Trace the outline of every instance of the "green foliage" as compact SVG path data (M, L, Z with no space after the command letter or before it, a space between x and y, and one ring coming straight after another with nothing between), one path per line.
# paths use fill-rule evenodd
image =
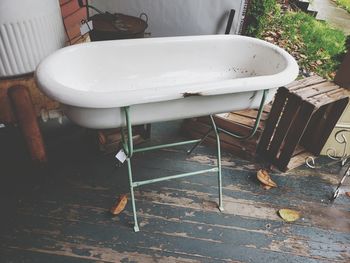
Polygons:
M305 56L299 58L299 65L307 70L315 72L325 77L331 78L333 72L336 70L339 63L338 59L340 54L345 53L345 47L346 35L341 31L330 27L327 23L319 21L312 17L302 12L291 12L274 18L274 23L276 23L282 28L283 32L282 37L285 38L290 39L295 42L300 41L303 43L298 51Z
M246 15L249 22L249 24L246 30L245 34L249 36L256 36L260 34L266 26L268 22L268 14L272 12L275 9L276 5L276 0L252 0Z
M332 78L341 60L340 60L345 51L346 36L342 31L332 28L329 24L317 20L313 17L305 13L288 11L282 13L280 6L274 1L263 1L253 0L253 5L249 12L249 16L254 15L256 19L249 18L250 24L247 31L247 35L258 37L274 43L285 49L295 57L298 61L299 66L305 70L315 72L324 77ZM263 15L259 12L265 12Z
M340 6L346 10L350 13L350 0L335 0L336 4Z

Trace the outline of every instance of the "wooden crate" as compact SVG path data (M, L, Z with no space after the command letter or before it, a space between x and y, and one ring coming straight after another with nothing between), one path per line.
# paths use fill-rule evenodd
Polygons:
M293 82L290 86L280 88L272 105L265 106L258 130L255 136L248 140L239 140L225 134L221 133L220 136L223 149L245 159L252 160L259 158L260 160L271 164L282 171L286 171L297 167L305 163L306 156L318 156L321 150L348 102L348 92L333 83L329 82L318 76L314 76ZM253 126L257 115L257 110L244 110L215 116L215 120L218 126L232 132L244 135L249 133ZM193 138L200 138L207 132L210 127L210 120L206 117L191 119L184 121L183 130ZM207 144L216 145L215 137L212 134L206 141Z
M323 147L348 103L349 99L347 91L332 83L318 76L315 76L301 80L296 81L286 87L281 87L277 93L268 119L257 148L258 155L281 170L284 171L291 169L295 164L292 159L297 151L306 151L306 155L319 155ZM300 161L305 162L302 158Z
M110 129L98 130L97 133L97 138L98 146L100 151L105 154L114 153L121 149L121 144L122 138L120 130L120 128L116 128L118 129ZM144 142L150 138L151 134L151 126L152 125L149 124L145 125L137 125L133 127L133 141L134 145L140 144L140 143Z

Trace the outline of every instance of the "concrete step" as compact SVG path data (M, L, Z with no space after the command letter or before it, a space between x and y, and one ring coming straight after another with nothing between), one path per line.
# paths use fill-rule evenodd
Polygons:
M302 11L314 17L316 17L318 13L319 12L311 7L310 0L292 0L290 3L301 10Z

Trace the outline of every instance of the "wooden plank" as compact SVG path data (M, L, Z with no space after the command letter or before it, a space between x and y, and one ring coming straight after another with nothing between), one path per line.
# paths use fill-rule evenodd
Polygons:
M247 117L236 114L232 114L231 112L231 114L224 118L220 117L217 117L226 121L231 122L238 123L242 125L247 126L251 128L253 128L256 121L256 119L251 118L247 118ZM258 126L260 130L262 130L264 125L263 124L261 121Z
M144 212L141 212L141 220L146 222L144 231L154 231L153 226L155 230L163 226L165 227L164 222L159 224L156 220L154 221L153 213L159 214L162 210L165 213L169 213L169 210L174 211L174 213L171 217L169 214L163 216L162 218L169 218L167 219L176 218L180 217L179 224L185 224L187 223L180 219L184 219L182 215L183 214L178 211L182 206L189 215L186 216L187 220L194 220L194 214L200 212L204 212L200 209L196 209L195 211L188 209L191 207L196 207L197 203L195 200L197 195L202 199L203 197L203 193L198 193L187 191L180 190L168 189L168 191L164 191L165 189L160 190L161 193L176 192L172 195L164 195L158 199L159 194L159 190L157 194L157 188L156 186L154 193L149 194L149 191L142 193L138 201L150 199L153 204L155 200L159 200L159 202L167 202L167 205L159 204L154 207L161 206L161 208L155 208L151 211L149 210L150 206L144 206L144 202L140 206ZM41 211L41 215L46 216L53 218L58 216L62 219L67 219L73 222L86 222L90 226L94 223L102 224L104 225L108 224L112 228L117 227L119 223L115 224L115 222L111 221L104 213L105 209L97 207L86 206L74 205L70 207L65 208L62 204L53 202L54 203L47 203L46 206L49 205L51 211ZM230 229L229 227L232 223L237 224L243 224L249 220L243 221L238 221L239 217L235 216L236 220L233 220L233 218L227 218L219 216L215 210L217 208L210 206L205 206L205 210L212 211L214 213L203 213L203 216L195 218L197 219L206 220L213 219L212 223L217 223L217 218L224 220L222 223L223 228L226 224L227 227L222 230L226 230L225 231ZM203 229L198 233L199 235L207 233L211 239L217 237L221 240L220 236L215 234L215 229L211 237L210 235L211 234ZM79 216L84 216L83 218L75 217L72 218L72 215L68 215L75 210L80 210ZM238 235L237 236L237 232L232 233L228 232L226 237L232 237L236 240ZM132 215L128 213L125 217L126 217L124 221L124 216L119 219L123 222L127 222ZM182 197L187 197L191 198L185 202L187 203L181 203ZM193 233L190 231L182 231L180 227L177 232L183 232L188 233L189 236ZM261 204L257 203L256 206L257 211L262 209ZM150 220L145 220L144 215L145 213L150 216ZM154 224L151 229L148 229L153 222ZM96 215L99 217L95 219L92 215ZM73 234L74 231L65 230ZM239 203L234 202L236 207L237 207ZM38 203L38 208L43 206ZM228 208L233 209L234 207L233 205ZM248 230L255 227L252 226L247 229ZM264 233L261 239L264 239L265 235ZM91 198L97 201L98 198ZM273 226L273 221L269 221ZM92 232L95 234L97 232L96 230ZM80 223L75 225L79 227ZM239 226L243 231L242 227L243 225ZM252 238L247 236L248 240ZM258 231L259 227L260 226L256 226ZM23 206L28 208L28 205ZM208 223L207 220L203 222ZM123 236L122 232L119 234ZM129 206L129 212L131 209ZM85 209L88 209L85 213ZM21 215L20 218L24 218ZM202 236L201 238L207 238ZM282 236L286 233L284 232ZM141 239L145 237L142 236ZM213 193L216 194L216 191ZM290 180L292 181L296 179ZM165 198L165 200L161 200ZM267 201L267 205L269 205ZM88 220L87 222L84 220ZM196 224L198 223L192 222ZM77 231L78 233L81 231ZM101 234L105 232L103 231Z
M276 125L274 134L272 136L271 142L269 147L267 150L266 154L270 160L274 163L278 158L279 151L281 150L284 140L287 144L291 144L289 140L284 138L288 138L288 135L291 131L291 127L295 126L295 122L297 119L298 113L300 109L301 100L300 97L294 96L288 96L287 102L284 108L281 113L279 121Z
M23 249L16 247L8 248L0 246L0 262L6 262L37 263L47 262L58 263L96 263L96 260L88 259L83 257L71 256L67 254L47 251L42 249L33 249L29 248L27 249Z
M310 120L304 132L300 141L300 143L304 148L308 149L308 145L312 145L311 141L313 140L313 137L317 137L322 131L319 125L326 113L327 107L326 105L314 111Z
M339 119L341 116L348 103L349 99L346 98L342 100L339 100L329 105L326 110L325 114L318 124L317 129L313 132L317 131L317 135L312 138L309 142L304 141L304 145L307 145L307 150L318 156L322 149Z
M317 75L315 75L313 76L299 80L297 80L288 85L286 85L286 89L287 87L290 91L294 91L304 87L321 83L326 81L325 79Z
M233 242L237 245L244 245L250 243L245 243L254 238L263 246L270 241L264 240L264 236L270 236L274 240L282 237L282 240L292 238L298 239L298 236L293 235L290 231L276 232L278 228L283 227L280 222L272 220L256 219L248 216L245 220L237 215L233 215L219 216L215 211L214 206L212 212L208 212L198 209L192 209L193 205L188 206L180 202L176 202L176 195L180 201L185 197L193 195L203 195L203 193L195 193L187 189L179 190L171 188L162 188L160 192L174 192L174 196L165 197L162 205L161 200L158 204L154 205L154 200L160 200L156 187L153 191L148 190L141 194L140 193L137 201L142 209L140 212L141 219L144 223L146 233L151 231L163 233L187 233L183 240L185 243L187 238L196 238L205 239L212 242L218 241L231 243L230 238L238 239ZM127 222L131 215L130 212L125 211L119 218L117 223L111 220L103 214L103 208L91 206L79 206L73 203L59 204L41 203L37 212L37 217L47 217L60 221L65 219L69 222L80 222L92 225L96 224L104 226L108 228L114 228L121 224ZM327 238L346 244L346 233L338 235L328 229L323 230L305 225L294 224L285 228L296 228L303 231L299 231L306 237L308 242L315 242L325 239L321 234L328 231ZM80 209L79 216L72 220L69 212ZM27 209L19 214L25 217L32 212ZM215 234L220 231L228 231L224 236ZM185 230L187 228L191 228L198 229L197 232ZM178 227L177 224L183 224L184 228ZM87 215L92 215L97 213L97 218ZM270 228L264 227L268 223L270 224ZM299 237L301 242L305 238ZM211 228L213 231L206 231ZM241 206L238 202L236 206ZM332 257L330 252L328 257ZM196 200L195 196L191 199Z
M185 129L192 129L196 130L202 134L203 135L207 133L207 131L212 127L208 123L204 123L199 121L192 121L187 125L186 123L184 126ZM260 131L257 131L257 134L253 137L247 140L240 140L228 135L224 134L225 133L221 133L219 134L225 137L221 137L223 140L228 141L234 143L243 143L252 145L256 145L256 141L259 137ZM234 123L230 123L230 127L229 125L228 128L229 132L231 130L236 133L247 134L251 130L250 128L246 128L240 129L240 124L236 124L233 130L231 126ZM218 127L225 128L226 128L225 123L227 126L226 122L223 122L224 125L220 125L220 122L217 122Z
M265 127L260 139L259 143L257 147L257 153L261 155L263 158L266 153L272 137L274 132L275 127L278 122L280 117L280 113L281 113L285 105L288 91L286 88L280 88L277 93L276 97L271 109L268 120L266 122Z
M230 131L236 131L235 129L235 125L246 126L249 130L254 126L255 122L255 118L249 117L234 113L229 113L225 116L219 115L214 116L216 123L222 128L226 127L225 128ZM210 119L207 117L199 117L198 120L203 122L206 123L210 123ZM261 120L259 124L259 130L263 129L264 124ZM232 127L229 126L232 124Z
M300 145L297 145L297 146L293 153L293 156L296 156L300 154L301 153L305 152L306 151L305 148Z
M255 155L256 147L256 143L251 139L250 141L246 141L238 140L228 135L221 133L220 136L220 140L222 144L222 148L243 158L247 158L250 159ZM203 136L208 130L208 126L204 125L199 124L201 123L196 123L195 127L187 131L188 135L189 135L194 138L199 138ZM204 143L206 143L212 146L216 147L216 139L213 134L207 138Z
M257 220L262 226L254 225L247 227L246 222L253 219L248 219L245 221L238 220L240 216L234 216L235 220L227 214L226 217L218 217L218 215L215 211L216 207L203 203L205 210L214 212L205 213L200 209L191 210L191 207L195 208L198 204L195 202L197 194L203 199L203 193L190 191L181 189L179 190L166 188L161 190L161 192L174 192L177 194L171 195L164 195L159 198L159 192L155 191L146 191L137 194L138 202L141 202L142 211L141 214L141 219L144 224L144 230L148 237L148 233L157 233L161 236L157 239L162 239L162 234L173 236L177 233L188 233L183 237L182 242L185 242L186 238L190 238L190 240L205 240L214 242L219 241L232 244L232 240L236 246L248 244L252 240L263 242L269 241L266 237L270 229L263 230L259 238L259 232L265 221ZM104 210L98 207L72 205L67 207L58 204L54 204L53 208L49 203L43 206L49 205L49 210L42 210L40 216L56 219L60 222L63 218L73 222L81 222L75 226L87 223L91 226L91 224L96 224L109 228L115 228L116 224L104 215ZM118 222L127 222L131 215L130 213L125 213L119 218ZM71 219L70 211L80 209L81 211L78 215L84 216ZM200 225L199 231L194 232L187 230ZM86 215L92 215L98 213L99 219L94 220L91 216L86 217ZM272 226L279 227L274 220L267 220ZM137 241L137 235L135 241L133 237L127 239L128 244ZM159 204L151 206L147 199L153 203L159 199ZM123 228L119 234L123 237L128 227L127 226L124 232ZM79 230L71 231L65 230L74 235L75 232L79 233ZM150 238L143 235L139 238L147 240ZM275 236L277 232L271 230L271 235ZM225 231L225 235L217 235L221 231ZM191 200L183 200L182 197L189 197ZM215 218L219 218L223 221L219 223ZM26 217L26 213L21 213L22 217ZM100 236L92 239L98 241ZM237 209L240 203L235 203ZM263 209L258 202L255 207L259 206ZM228 206L230 210L234 206ZM245 238L237 238L245 235ZM101 234L106 233L105 229ZM52 230L56 227L52 225ZM92 235L88 232L87 236ZM181 202L182 199L186 204ZM42 230L41 233L46 233ZM72 229L76 228L74 225ZM253 215L251 210L251 216ZM257 231L254 231L255 227ZM210 231L206 230L213 229Z
M245 135L250 133L252 129L252 127L244 125L244 124L237 122L229 121L220 117L215 117L215 121L218 127L225 129L231 132L240 134ZM198 121L205 124L208 125L208 128L211 124L209 118L197 118L197 122L191 122L189 124L193 125L190 127L194 127ZM255 138L256 136L257 140L261 133L262 128L258 128ZM262 127L262 124L259 126Z
M244 117L253 118L251 119L256 119L256 118L258 114L258 110L252 109L254 110L249 110L241 111L231 112L230 114L243 116ZM262 121L267 120L268 116L268 113L264 112L263 112L261 116L261 119Z
M314 109L314 106L304 101L300 109L297 114L297 116L293 124L288 132L288 135L284 139L288 142L282 147L280 155L278 159L278 162L274 163L277 166L282 170L286 170L288 164L291 158L293 153L301 138L303 133L306 128Z
M320 107L322 106L343 98L349 97L349 93L346 90L339 88L329 92L328 92L325 94L319 95L314 97L309 100L309 102L315 105L315 107Z
M292 92L295 94L301 97L303 98L301 99L307 100L311 99L314 96L321 95L328 92L333 91L339 88L340 87L328 81L323 83L306 87Z
M115 169L113 155L97 157L95 152L86 150L86 142L79 133L65 130L67 138L58 142L57 136L52 136L52 142L56 143L50 152L54 158L49 170L50 180L19 180L20 176L30 173L25 167L2 168L0 190L0 204L4 211L0 227L0 259L7 258L18 263L24 258L28 262L78 262L82 261L111 262L121 261L148 262L285 262L347 262L350 251L349 238L349 211L348 200L343 195L331 206L319 201L326 198L338 181L334 175L338 168L337 164L330 167L326 162L321 170L299 169L288 174L272 172L270 174L279 187L268 191L262 189L255 177L257 167L255 162L242 161L223 152L223 176L225 213L217 211L217 176L213 174L197 176L146 186L136 192L141 231L136 234L131 231L132 211L130 203L120 216L114 217L107 214L114 197L129 191L125 166ZM135 178L144 179L215 166L215 150L204 146L198 148L195 154L188 156L184 154L185 147L136 155L133 160ZM276 211L283 207L293 208L302 212L303 219L288 225L278 218ZM181 138L173 125L156 126L155 134L160 142ZM17 251L1 258L8 249ZM161 131L168 134L160 137ZM62 256L67 261L59 261Z
M315 154L314 156L312 153L305 151L306 152L301 152L296 155L293 156L289 162L287 166L287 170L291 170L296 168L304 164L307 157L311 157L315 158Z
M268 244L273 244L273 237L269 237L262 233L245 233L246 237L237 239L236 237L243 237L239 230L231 229L219 229L215 227L202 226L200 230L193 224L181 224L181 222L164 221L153 217L148 220L148 224L144 231L130 235L127 228L120 228L118 232L113 231L113 227L107 227L103 225L95 225L95 231L85 231L90 226L84 222L80 222L75 226L69 222L63 229L59 220L51 220L53 225L33 229L25 228L18 235L21 239L16 241L8 237L4 240L11 245L16 244L22 249L52 254L109 262L122 262L126 260L145 263L154 262L155 258L160 262L246 262L250 260L256 262L281 262L286 256L293 258L293 262L321 262L327 258L309 256L300 250L296 253L297 248L291 253L279 251L274 247L268 248ZM211 238L192 237L193 232L210 235ZM259 245L257 247L251 246L253 240L257 243L267 244L267 246ZM61 227L61 233L53 232L54 227ZM215 241L215 236L219 237L224 241ZM44 223L43 219L38 218L38 222ZM77 231L85 232L83 237ZM41 233L47 233L47 237Z

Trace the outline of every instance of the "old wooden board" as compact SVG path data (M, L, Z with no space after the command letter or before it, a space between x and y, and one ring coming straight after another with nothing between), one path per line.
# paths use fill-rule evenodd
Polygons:
M76 127L66 125L58 129L51 127L44 129L51 162L41 176L20 155L21 144L16 145L19 154L8 155L7 138L16 134L0 129L0 155L2 153L0 195L1 214L0 225L0 262L219 262L350 262L350 200L342 194L331 207L326 201L340 178L338 167L325 159L318 162L322 169L312 170L302 167L287 174L271 173L271 177L278 184L278 188L267 191L262 188L256 179L257 164L241 160L223 152L223 176L225 212L221 213L216 209L217 195L217 178L214 174L202 175L145 186L136 191L137 207L142 231L136 234L131 230L132 214L130 202L120 216L111 216L108 210L120 193L128 193L126 167L117 168L113 155L99 155L89 141L89 132ZM215 166L215 149L201 145L191 156L184 155L185 148L166 150L137 155L133 162L136 179L146 179ZM152 129L153 142L173 141L179 137L179 122L153 125ZM285 223L275 213L281 208L290 208L300 210L303 218L294 223Z

